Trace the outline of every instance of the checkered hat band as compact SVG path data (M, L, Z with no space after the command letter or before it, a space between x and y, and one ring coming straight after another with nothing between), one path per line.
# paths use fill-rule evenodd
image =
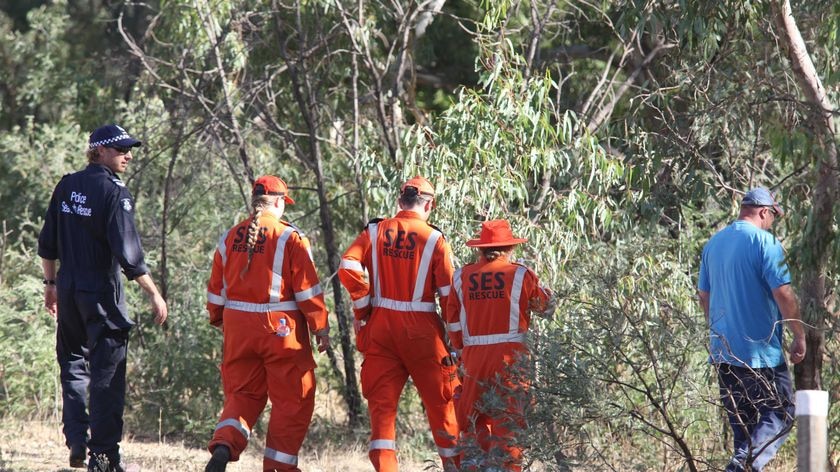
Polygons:
M99 141L95 142L89 144L89 148L91 149L113 143L119 141L127 139L132 139L128 134L124 133L115 137L114 137Z

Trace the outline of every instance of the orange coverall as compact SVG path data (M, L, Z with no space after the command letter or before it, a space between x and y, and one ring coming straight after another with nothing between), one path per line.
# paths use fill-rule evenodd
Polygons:
M208 285L207 306L211 325L223 327L224 344L221 370L225 397L224 408L209 446L211 453L217 445L226 445L230 450L232 461L236 461L246 446L252 428L270 398L272 405L264 455L264 470L297 471L297 455L308 429L314 409L315 380L314 375L315 364L310 343L310 330L319 331L328 327L327 313L321 288L311 256L308 240L292 225L265 211L259 219L259 230L249 271L241 273L248 260L247 233L250 219L241 222L222 235L215 253L211 277Z
M356 320L367 321L357 334L357 347L364 356L361 372L362 393L368 401L371 425L369 457L378 472L397 472L395 421L399 398L409 375L413 379L426 410L428 421L444 467L457 463L455 445L458 432L452 398L454 389L458 384L457 373L446 344L443 323L435 309L435 290L439 294L440 304L444 311L449 294L452 274L451 251L441 232L428 224L413 211L400 211L394 218L372 220L344 254L338 274L342 283L352 296Z
M524 429L524 406L521 396L506 395L507 406L501 417L488 415L482 411L481 396L489 387L501 384L508 388L527 390L527 384L511 376L510 367L518 357L529 354L524 341L530 322L529 308L539 312L545 310L550 296L540 285L537 276L525 267L500 258L493 261L483 260L457 270L453 277L453 294L448 301L448 331L454 347L462 348L463 384L460 397L456 402L457 419L463 435L471 435L473 421L478 442L486 452L495 447L502 448L511 459L507 470L520 471L521 449L513 443L512 434L508 427L511 422Z

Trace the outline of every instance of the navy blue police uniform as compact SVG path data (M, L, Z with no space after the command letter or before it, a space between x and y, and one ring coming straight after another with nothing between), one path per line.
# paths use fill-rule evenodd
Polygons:
M61 261L56 281L57 291L57 335L56 352L61 374L64 432L68 447L86 443L92 454L105 455L112 463L119 462L119 442L122 435L126 385L126 359L129 330L134 324L128 315L120 268L130 281L148 272L134 220L134 202L123 182L107 166L91 163L85 169L62 178L53 193L39 238L38 253L44 259ZM89 414L86 399L88 387L90 391Z

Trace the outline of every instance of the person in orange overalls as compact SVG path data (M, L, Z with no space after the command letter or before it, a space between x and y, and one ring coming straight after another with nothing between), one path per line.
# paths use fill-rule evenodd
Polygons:
M457 418L463 439L474 438L486 453L496 448L504 453L504 470L521 471L521 449L515 442L512 429L525 429L524 408L529 402L527 394L528 383L518 371L517 360L528 355L525 337L530 325L530 311L543 312L549 308L550 290L542 288L536 275L528 267L509 261L515 246L528 240L514 237L509 223L503 219L483 222L480 237L466 242L467 246L481 249L478 262L464 266L456 271L453 277L453 295L449 297L447 314L449 336L455 348L460 349L463 370L462 391L456 405ZM490 464L474 463L465 456L462 461L462 470L485 470ZM499 408L483 402L482 397L485 393L498 395L505 407Z
M222 379L225 397L224 408L209 446L212 456L206 467L205 472L223 472L228 462L237 460L247 444L251 429L270 398L272 407L266 439L263 471L299 471L297 455L309 426L314 408L315 381L314 374L315 365L310 342L310 330L316 335L319 353L329 346L327 313L321 288L312 259L308 241L295 226L280 219L287 204L294 204L284 180L268 175L255 180L252 193L252 215L223 234L219 241L208 286L207 303L210 324L222 328L224 338Z
M412 378L425 407L429 424L445 470L454 470L457 466L456 437L458 432L452 398L454 389L458 384L456 368L446 343L443 321L436 312L435 293L439 295L441 308L445 311L446 301L449 296L452 272L451 251L440 230L427 223L434 205L434 189L426 179L416 176L403 184L398 201L400 211L392 218L371 220L344 254L338 274L353 301L357 332L357 347L364 356L361 372L362 393L368 401L371 426L369 457L377 472L394 472L398 470L395 423L399 399L408 377Z

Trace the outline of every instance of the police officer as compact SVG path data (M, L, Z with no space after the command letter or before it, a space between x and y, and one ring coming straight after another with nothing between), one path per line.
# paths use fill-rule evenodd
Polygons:
M124 289L119 273L120 267L128 279L137 281L149 297L156 323L161 324L167 319L167 307L149 274L134 221L134 202L124 183L117 177L132 159L131 149L142 144L120 127L112 124L98 128L89 136L88 164L84 170L64 176L54 190L39 238L38 253L42 260L45 289L45 305L50 314L57 318L57 335L56 352L60 370L63 400L63 430L70 453L70 467L85 468L86 451L90 451L88 470L121 472L119 445L123 428L127 343L130 329L134 323L128 316Z

